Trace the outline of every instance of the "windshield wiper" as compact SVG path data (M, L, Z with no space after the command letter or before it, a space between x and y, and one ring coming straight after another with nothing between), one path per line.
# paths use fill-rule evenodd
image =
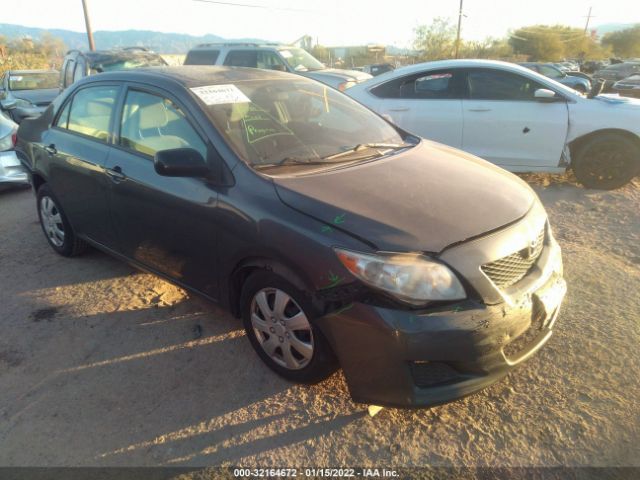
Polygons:
M396 150L411 147L415 145L404 143L406 144L386 143L362 143L364 144L359 144L342 152L323 157L324 160L332 160L347 156L359 151L370 149L378 149L377 155L381 155L385 154L379 151L380 150Z
M259 164L252 166L256 169L268 168L273 167L281 166L298 165L326 165L331 162L316 160L312 160L307 158L293 157L285 157L285 158L276 162L269 163Z

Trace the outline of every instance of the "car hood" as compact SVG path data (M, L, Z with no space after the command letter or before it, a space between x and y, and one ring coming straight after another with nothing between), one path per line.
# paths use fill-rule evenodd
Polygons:
M601 94L595 97L592 100L600 101L618 108L625 109L632 109L633 112L636 112L640 106L640 99L637 99L618 95L617 92L613 94Z
M423 140L419 145L411 149L386 158L320 173L299 176L273 177L277 192L282 201L290 207L354 236L380 250L402 252L439 252L448 246L499 228L523 217L531 207L536 197L526 183L510 173L469 154L440 144Z
M59 89L26 90L13 91L12 94L15 98L18 98L26 100L36 105L41 106L45 106L52 102L56 98L59 93Z
M352 70L345 70L329 68L328 69L316 70L305 72L297 72L305 76L321 81L329 78L334 79L339 82L349 81L362 82L371 78L371 75L363 72Z
M619 83L624 84L632 85L636 85L640 86L640 75L633 75L619 81Z

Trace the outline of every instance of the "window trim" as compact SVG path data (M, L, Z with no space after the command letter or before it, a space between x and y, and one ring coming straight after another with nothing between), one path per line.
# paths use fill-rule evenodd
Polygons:
M146 160L154 161L154 156L149 155L139 151L120 144L122 121L122 117L127 96L129 91L136 91L168 99L178 106L184 114L185 118L196 134L202 141L207 151L207 157L208 157L212 147L212 143L208 137L193 116L185 106L184 102L179 101L176 96L161 88L146 84L142 84L135 82L125 82L119 96L117 105L114 112L114 119L112 141L111 146L127 153L135 155ZM209 158L204 158L208 166L209 164Z
M114 133L113 128L114 112L115 108L112 108L110 115L108 137L106 141L93 136L87 135L83 133L68 129L68 122L76 95L82 90L98 87L107 87L112 86L118 88L114 100L114 107L116 107L120 97L122 89L122 83L110 81L108 82L96 82L83 85L71 91L60 107L57 111L51 123L51 128L61 132L73 135L105 145L112 145ZM67 128L60 127L56 124L60 116L68 104L70 105L69 114L67 118Z

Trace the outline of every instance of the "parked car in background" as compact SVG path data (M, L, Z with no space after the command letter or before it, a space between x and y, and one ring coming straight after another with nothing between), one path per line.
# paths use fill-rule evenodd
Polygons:
M617 81L622 80L632 75L640 73L640 62L623 62L613 64L595 72L593 75L594 80L603 80L605 83L605 90L610 89Z
M70 50L65 56L59 78L59 88L64 89L76 81L87 76L99 73L116 70L125 70L144 67L163 66L167 65L164 59L158 54L143 47L126 47L109 50L84 51L76 50Z
M607 62L603 61L596 61L590 60L592 61L587 61L583 63L580 70L583 72L588 74L593 73L598 70L605 68L607 66Z
M551 64L526 62L528 63L520 63L519 65L523 66L540 74L557 81L574 89L582 93L586 93L591 90L591 82L583 77L570 75L566 72L559 69Z
M530 171L563 172L570 167L582 184L591 188L612 189L624 185L640 172L640 101L618 97L581 95L570 88L526 68L510 63L485 60L448 60L413 65L395 70L349 89L346 93L378 113L382 114L407 131L467 151L512 171L523 172Z
M640 74L636 74L638 75L633 75L622 80L620 80L613 84L612 91L620 95L630 97L640 98Z
M218 65L269 69L294 73L314 79L343 91L356 84L371 78L370 74L354 70L328 68L305 50L298 47L276 44L238 43L210 43L199 45L190 50L185 59L184 65Z
M16 141L16 134L18 125L0 111L0 189L10 185L28 185L28 179L27 172L18 158L14 149Z
M404 407L426 406L455 400L494 383L539 350L551 335L566 291L560 250L538 197L524 181L471 155L409 135L326 84L284 72L213 67L176 67L106 73L82 80L67 90L39 120L27 120L20 126L18 147L30 166L41 226L52 249L64 256L79 254L87 243L220 303L243 321L246 334L257 354L272 370L290 381L314 384L341 366L355 402Z
M362 67L362 71L371 75L375 76L394 70L395 68L394 66L388 63L382 63L380 64L376 64L366 65Z
M58 86L59 72L55 70L10 70L5 72L0 80L0 109L11 118L14 122L19 123L25 118L39 116L59 93Z

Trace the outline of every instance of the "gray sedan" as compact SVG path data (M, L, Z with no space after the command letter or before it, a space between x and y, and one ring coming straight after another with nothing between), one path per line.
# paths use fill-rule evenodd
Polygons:
M28 179L26 171L17 157L14 148L16 138L17 124L0 112L0 188L7 185L24 184L28 184Z
M583 76L574 75L561 70L554 65L541 63L519 63L523 66L539 73L549 78L551 78L582 93L588 93L591 89L591 82Z
M5 72L0 81L0 107L14 122L19 123L25 118L38 117L59 93L59 83L60 75L57 70L13 70Z

